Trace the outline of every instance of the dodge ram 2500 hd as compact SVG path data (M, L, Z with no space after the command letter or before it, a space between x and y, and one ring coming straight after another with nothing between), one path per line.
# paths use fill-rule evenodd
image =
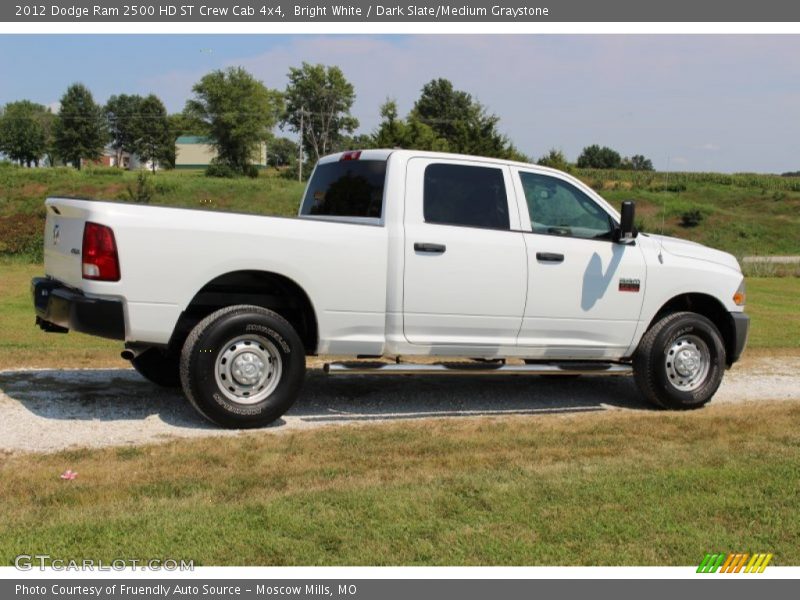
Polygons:
M303 382L306 355L327 354L366 357L457 356L484 360L468 371L452 364L330 364L329 373L534 374L633 375L645 399L663 408L688 409L705 405L719 388L724 370L739 358L747 338L744 280L735 257L694 243L635 231L633 203L624 203L620 215L594 191L568 174L538 166L495 159L402 150L369 150L331 155L320 160L310 179L296 219L61 198L46 200L45 276L31 282L38 325L49 332L73 330L124 341L124 355L145 378L162 385L179 385L202 416L227 427L255 427L274 421L294 403Z

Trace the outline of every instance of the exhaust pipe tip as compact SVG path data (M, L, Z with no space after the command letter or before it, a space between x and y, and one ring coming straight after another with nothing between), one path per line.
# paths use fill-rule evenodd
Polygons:
M136 353L129 349L126 349L121 352L121 358L126 360L131 361L136 357Z

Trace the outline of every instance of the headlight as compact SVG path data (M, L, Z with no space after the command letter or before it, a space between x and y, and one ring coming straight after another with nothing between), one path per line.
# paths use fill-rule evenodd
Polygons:
M746 296L745 282L744 278L736 291L733 296L733 302L738 306L745 306Z

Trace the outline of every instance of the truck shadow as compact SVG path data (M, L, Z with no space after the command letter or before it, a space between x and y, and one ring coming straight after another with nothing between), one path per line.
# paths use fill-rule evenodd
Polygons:
M308 371L301 397L288 413L270 428L279 429L297 420L311 424L383 421L459 416L466 417L549 414L607 410L614 408L647 409L630 378L585 376L572 379L554 379L546 377L472 376L385 376L367 375L327 376L316 368ZM133 370L53 370L0 372L0 414L4 413L3 404L12 403L42 419L72 421L144 421L154 418L175 428L210 429L216 428L198 415L179 391L160 388L143 379Z

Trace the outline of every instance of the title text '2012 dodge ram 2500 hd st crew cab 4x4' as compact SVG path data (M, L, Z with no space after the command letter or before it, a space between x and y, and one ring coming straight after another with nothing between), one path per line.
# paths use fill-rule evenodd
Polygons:
M143 376L161 385L180 385L200 414L223 427L250 427L268 424L288 410L300 392L305 370L305 356L318 354L369 357L455 356L485 360L473 370L450 364L380 364L336 363L325 366L329 373L552 374L633 375L644 397L661 408L696 409L709 401L720 385L724 370L739 358L748 334L743 275L734 256L690 242L635 232L632 203L623 203L621 215L591 189L570 175L540 166L486 158L404 150L362 150L331 155L320 160L311 177L296 219L61 198L46 200L45 275L32 283L38 325L51 332L73 330L125 341L124 355Z

